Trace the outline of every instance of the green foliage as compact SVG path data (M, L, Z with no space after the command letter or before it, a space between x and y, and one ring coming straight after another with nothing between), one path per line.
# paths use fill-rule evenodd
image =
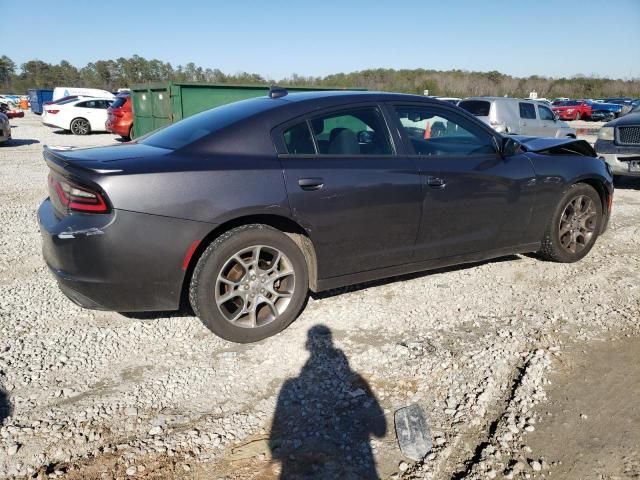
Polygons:
M534 76L519 79L496 71L484 72L473 72L460 70L440 71L423 69L397 70L380 68L346 73L339 73L321 77L307 77L294 74L277 82L285 85L345 88L365 88L371 90L390 91L421 94L427 89L431 95L461 97L484 95L527 97L531 91L536 91L539 97L553 98L557 97L586 98L621 96L640 97L640 79L622 80L580 76L556 79ZM65 60L56 65L33 59L21 65L20 72L16 72L16 64L8 57L3 54L0 58L0 83L3 93L25 93L30 88L52 88L56 86L71 86L101 88L111 91L134 84L160 81L199 82L239 84L254 84L275 83L258 74L244 72L228 75L217 69L204 69L192 63L175 66L156 59L148 60L137 55L127 58L121 57L114 60L97 60L79 69Z

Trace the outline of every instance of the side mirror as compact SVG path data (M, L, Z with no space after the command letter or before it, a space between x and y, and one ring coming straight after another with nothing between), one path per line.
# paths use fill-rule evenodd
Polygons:
M362 131L358 132L358 143L363 144L369 144L373 143L374 137L374 133L370 131Z
M503 137L502 143L500 151L503 157L507 157L515 155L521 151L521 146L519 142L512 138L508 137Z

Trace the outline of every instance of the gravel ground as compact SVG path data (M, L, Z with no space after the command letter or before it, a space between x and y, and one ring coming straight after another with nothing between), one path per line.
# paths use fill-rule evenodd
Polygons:
M545 401L549 373L572 345L640 334L640 254L637 248L640 213L640 181L630 181L616 191L610 228L583 262L567 265L549 263L524 255L349 288L311 298L302 316L283 333L257 344L238 346L216 338L187 312L130 316L79 309L61 294L41 258L35 210L46 193L46 168L41 154L42 144L85 146L114 144L117 139L107 134L78 137L55 132L39 124L39 118L29 114L25 118L12 120L14 141L0 150L0 393L0 477L137 478L273 478L293 472L301 478L366 478L374 467L382 478L537 478L554 471L526 442L527 435L544 421L536 408ZM415 463L401 456L395 438L393 412L417 402L427 414L435 448L424 460ZM326 450L339 451L338 461L321 453Z

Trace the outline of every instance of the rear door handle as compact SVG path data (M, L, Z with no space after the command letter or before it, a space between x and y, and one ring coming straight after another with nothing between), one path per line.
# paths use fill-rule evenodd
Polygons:
M427 184L432 187L437 188L444 188L446 184L445 180L441 178L435 177L428 177L427 180Z
M322 178L318 177L314 177L312 178L302 178L298 180L298 185L304 190L309 191L318 190L322 188L324 184Z

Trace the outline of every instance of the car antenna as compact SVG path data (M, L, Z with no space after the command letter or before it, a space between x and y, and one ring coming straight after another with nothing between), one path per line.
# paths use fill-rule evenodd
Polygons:
M276 85L271 85L270 87L268 97L274 99L283 97L289 94L286 88L280 87Z

